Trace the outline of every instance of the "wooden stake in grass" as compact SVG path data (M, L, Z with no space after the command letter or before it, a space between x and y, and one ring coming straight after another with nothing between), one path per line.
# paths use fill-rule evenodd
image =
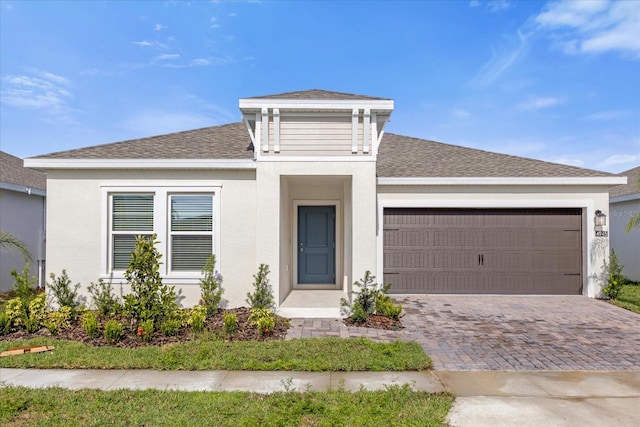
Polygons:
M37 353L55 350L55 346L23 346L21 347L15 347L1 353L0 352L0 357L3 357L16 355L20 355L28 353Z

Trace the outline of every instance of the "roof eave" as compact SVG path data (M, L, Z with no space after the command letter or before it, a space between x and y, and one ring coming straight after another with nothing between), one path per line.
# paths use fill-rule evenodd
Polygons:
M240 111L247 112L259 111L263 108L278 108L284 110L341 110L348 111L355 108L362 109L369 109L376 112L391 112L394 108L394 100L357 99L347 100L295 99L241 98L239 102Z
M377 177L377 185L392 186L444 185L516 185L520 186L525 185L551 185L555 186L564 185L592 185L613 186L626 183L626 177L609 176L607 177Z
M58 159L36 158L27 158L24 161L26 167L44 171L56 169L228 169L238 170L247 169L256 169L255 162L253 159Z

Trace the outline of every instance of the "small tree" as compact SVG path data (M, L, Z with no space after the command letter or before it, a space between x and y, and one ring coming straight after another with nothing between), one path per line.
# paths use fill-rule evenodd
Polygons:
M363 323L373 314L378 314L398 320L402 309L401 304L395 304L387 294L392 284L379 285L375 281L375 277L367 269L363 278L358 281L354 282L354 287L358 287L359 291L354 291L355 297L352 304L344 298L341 299L341 306L347 309L351 319L357 323Z
M603 291L604 295L612 299L616 299L621 287L626 283L626 279L622 272L623 267L619 262L618 258L614 250L612 248L611 252L609 265L605 262L603 269L602 280L605 284Z
M37 278L30 275L30 267L29 263L25 263L22 273L19 274L14 268L11 269L10 274L14 279L14 283L13 285L16 296L20 298L26 309L33 298L35 297L36 293L35 287L37 282Z
M137 236L135 249L132 253L129 265L124 275L131 288L131 294L124 295L124 310L138 322L149 320L159 321L171 315L177 308L175 288L163 284L159 272L160 260L162 256L156 249L156 233L149 238L142 236Z
M207 316L214 316L218 311L222 296L223 291L221 283L222 279L221 275L215 270L216 257L213 253L208 259L202 272L203 277L200 282L202 305L206 308Z
M254 277L254 293L247 293L247 297L246 301L251 308L266 309L275 310L275 299L267 277L270 272L268 264L260 264L258 273Z
M77 315L78 310L82 304L80 297L78 295L78 290L80 287L80 283L77 283L73 286L69 278L65 269L63 269L62 274L57 278L54 273L50 274L51 283L47 283L47 287L50 291L55 300L60 307L70 307L72 319L75 319Z

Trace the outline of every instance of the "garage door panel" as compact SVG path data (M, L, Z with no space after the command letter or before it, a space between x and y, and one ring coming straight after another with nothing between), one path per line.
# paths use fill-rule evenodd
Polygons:
M479 293L532 294L580 294L582 285L582 214L580 209L384 209L384 283L392 283L392 293Z

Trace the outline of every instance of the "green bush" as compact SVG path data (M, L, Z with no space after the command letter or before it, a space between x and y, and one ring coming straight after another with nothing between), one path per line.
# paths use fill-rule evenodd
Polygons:
M5 303L5 307L4 312L9 320L12 329L18 329L23 327L28 316L27 310L29 306L25 307L22 299L20 297L16 297L9 300Z
M16 270L12 268L9 274L14 278L14 282L13 286L16 297L20 298L23 303L25 310L27 310L28 305L35 296L36 294L36 290L37 278L34 276L30 276L30 267L29 263L25 263L24 267L21 274L18 274Z
M250 315L249 319L251 323L257 327L260 336L270 335L275 328L275 317L269 308L252 308L250 311Z
M99 323L97 317L95 313L91 311L88 311L82 316L81 321L82 325L87 335L93 338L97 338L99 335Z
M155 329L154 324L152 319L148 319L148 320L141 322L138 327L137 333L138 337L140 337L142 341L147 342L151 342L153 338L153 334Z
M105 323L104 330L104 335L105 341L109 344L114 344L118 342L122 339L123 335L123 325L117 321L112 319Z
M4 312L0 312L0 335L5 335L11 332L12 326L11 320L8 315Z
M228 335L232 335L237 329L238 325L238 321L237 317L235 313L225 313L223 317L223 321L225 333Z
M82 305L80 298L77 291L80 287L79 283L72 285L71 281L68 276L66 270L63 269L61 276L56 277L54 273L50 273L51 283L47 283L47 289L54 298L59 307L69 307L73 320L77 317L79 309Z
M387 294L391 286L390 284L379 285L375 282L375 278L370 271L366 271L364 277L358 281L354 282L354 290L356 287L360 291L354 291L355 297L352 304L344 298L341 299L341 306L347 309L351 319L357 323L363 323L373 314L378 314L398 320L402 310L402 306L394 303Z
M222 279L221 275L215 270L216 257L212 254L208 259L202 272L204 277L200 279L201 297L202 301L201 303L206 309L206 314L209 316L213 316L218 312L220 303L221 303L223 291L221 283Z
M247 297L246 301L252 309L264 309L275 310L275 299L267 277L270 272L268 264L260 264L258 273L254 277L254 293L247 293Z
M192 331L198 333L204 330L205 323L207 315L207 308L203 306L198 305L194 307L189 311L189 317L187 323L192 329Z
M71 326L72 311L71 308L67 306L63 306L56 311L49 312L46 318L42 323L54 336L59 334L59 332Z
M113 292L111 280L107 283L101 277L97 283L91 283L88 287L88 291L92 299L93 304L98 311L99 314L105 317L118 315L122 307L122 306L117 296Z
M604 263L602 276L605 283L602 292L609 298L616 299L620 290L625 284L627 280L622 273L623 266L619 262L617 255L612 248L610 256L610 264Z
M160 324L160 331L166 336L173 336L177 335L182 325L181 321L177 319L167 318Z
M155 247L157 243L155 234L148 238L141 236L136 236L136 245L124 277L130 285L132 292L124 297L124 311L139 322L151 319L156 323L166 318L177 309L175 288L163 284L159 272L160 260L162 256Z

